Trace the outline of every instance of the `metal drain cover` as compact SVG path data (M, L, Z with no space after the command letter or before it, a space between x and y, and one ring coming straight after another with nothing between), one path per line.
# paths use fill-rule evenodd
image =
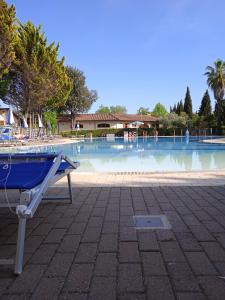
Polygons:
M164 215L139 215L135 216L134 217L135 228L137 229L171 229L171 226L166 216Z

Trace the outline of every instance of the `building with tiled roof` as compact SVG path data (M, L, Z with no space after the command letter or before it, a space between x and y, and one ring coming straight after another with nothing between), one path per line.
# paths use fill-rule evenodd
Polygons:
M154 117L150 115L125 114L102 113L96 114L78 114L75 119L75 123L79 125L80 129L91 130L103 128L113 128L117 129L122 128L132 128L136 126L132 122L139 122L143 123L140 127L151 127L155 126L158 122L158 118ZM58 130L59 132L71 130L71 115L62 115L58 117Z

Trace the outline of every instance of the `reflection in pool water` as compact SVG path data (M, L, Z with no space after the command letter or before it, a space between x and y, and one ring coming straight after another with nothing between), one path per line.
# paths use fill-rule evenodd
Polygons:
M203 170L208 170L225 169L225 145L221 144L208 144L200 142L197 138L188 140L184 137L170 138L160 138L156 139L148 137L149 138L141 138L130 140L125 140L121 138L112 139L108 140L103 138L99 139L87 140L72 144L52 146L48 146L36 148L29 148L29 152L58 151L62 151L72 159L80 161L81 165L77 172L142 172L165 171L180 171Z

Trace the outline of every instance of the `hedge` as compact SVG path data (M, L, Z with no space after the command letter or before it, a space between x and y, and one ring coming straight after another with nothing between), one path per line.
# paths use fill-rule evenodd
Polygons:
M75 130L71 131L65 131L60 134L64 137L88 137L88 139L92 133L92 137L106 137L107 134L115 134L115 136L119 137L123 137L124 135L124 131L134 132L132 131L138 132L138 136L143 136L143 133L149 136L153 136L154 134L154 128L139 128L138 130L135 128L129 128L118 129L106 128L106 129L86 130L81 129L78 131ZM167 129L163 128L159 128L158 131L158 135L163 136L173 136L174 134L174 129L170 128ZM181 129L176 129L175 132L176 136L181 134ZM183 135L185 134L185 130L183 128Z

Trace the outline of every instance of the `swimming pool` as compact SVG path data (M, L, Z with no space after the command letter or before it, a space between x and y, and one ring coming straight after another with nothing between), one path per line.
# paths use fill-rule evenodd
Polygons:
M135 172L188 171L211 170L218 170L225 169L225 144L217 144L203 143L197 138L190 138L189 140L184 137L170 138L165 137L156 139L151 137L144 138L140 137L138 139L126 140L122 138L108 139L103 138L88 140L84 140L77 143L63 145L27 148L29 152L58 151L62 151L72 159L80 161L81 164L77 171L80 172ZM25 149L20 150L25 152Z

